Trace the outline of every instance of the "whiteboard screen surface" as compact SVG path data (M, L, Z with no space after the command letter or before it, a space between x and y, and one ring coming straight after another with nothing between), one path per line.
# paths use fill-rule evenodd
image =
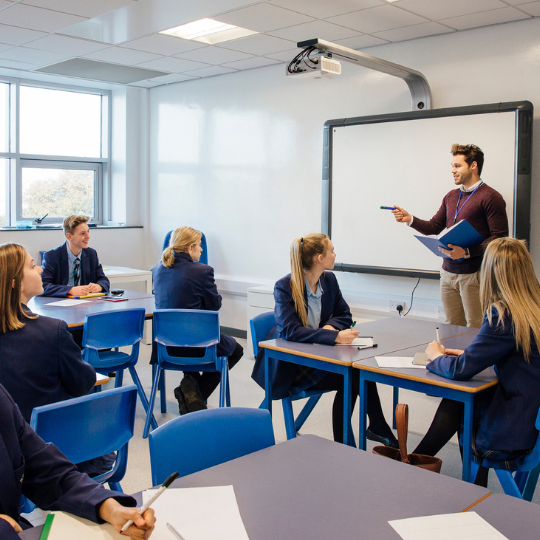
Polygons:
M453 143L478 145L484 151L485 161L481 178L504 197L509 221L510 235L513 235L513 222L515 191L516 149L516 111L498 113L437 117L389 122L370 123L332 127L330 231L339 262L350 265L433 271L440 270L442 259L435 256L413 236L418 232L404 224L397 223L390 210L381 210L380 206L399 206L422 219L430 219L440 207L443 197L451 190L456 188L451 171L451 147Z

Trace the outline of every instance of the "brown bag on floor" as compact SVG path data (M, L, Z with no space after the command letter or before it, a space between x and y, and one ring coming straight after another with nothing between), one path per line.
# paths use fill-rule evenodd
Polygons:
M399 449L383 446L377 446L373 448L372 453L379 455L398 461L435 472L439 474L443 460L435 457L419 454L407 454L408 418L408 404L398 404L396 407L396 420L398 435Z

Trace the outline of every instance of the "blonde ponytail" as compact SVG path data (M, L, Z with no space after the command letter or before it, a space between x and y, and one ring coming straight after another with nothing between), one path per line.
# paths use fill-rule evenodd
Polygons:
M173 267L176 253L188 252L190 246L198 243L202 237L202 233L190 227L180 227L172 232L169 245L162 253L162 264L166 267Z

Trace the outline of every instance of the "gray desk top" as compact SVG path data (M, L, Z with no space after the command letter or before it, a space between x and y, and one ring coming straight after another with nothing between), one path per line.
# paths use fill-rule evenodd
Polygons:
M382 457L311 435L306 435L177 480L173 487L198 487L233 484L241 513L250 540L273 540L280 539L317 540L362 538L372 540L400 540L396 532L388 525L387 520L462 511L489 493L487 489L389 460ZM38 538L39 530L23 532L21 537L28 539Z
M502 494L492 494L470 510L476 512L500 532L510 540L537 540L540 536L540 505L522 500Z

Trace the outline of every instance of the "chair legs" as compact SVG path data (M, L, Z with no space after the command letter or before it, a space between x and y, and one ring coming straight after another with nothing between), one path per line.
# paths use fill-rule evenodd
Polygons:
M132 379L136 386L138 394L144 409L147 414L150 412L151 418L151 424L153 429L156 429L158 426L152 411L149 411L149 404L143 388L137 373L134 367L128 368L131 375Z
M295 431L298 432L301 428L315 407L322 396L322 394L318 394L320 395L311 396L306 403L299 414L294 422Z
M151 420L151 416L153 416L153 411L155 399L159 382L160 382L161 376L163 370L157 365L153 365L153 374L154 374L148 408L147 414L143 431L143 438L147 438L150 428ZM161 395L165 395L164 390Z
M220 374L220 386L219 403L219 407L230 407L230 394L229 381L228 358L225 356L216 358L216 366Z
M323 394L318 394L320 395L311 396L302 409L295 421L292 406L292 401L290 397L283 398L282 403L286 432L288 440L295 438L297 433L301 428Z

